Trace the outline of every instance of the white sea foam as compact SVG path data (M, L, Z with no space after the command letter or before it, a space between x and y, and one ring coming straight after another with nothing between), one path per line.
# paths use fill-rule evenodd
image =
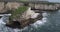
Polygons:
M17 29L13 29L14 31L15 32L19 32L17 31L22 32L24 30L28 30L28 27L24 27L26 28L20 29L15 28Z
M60 10L57 11L60 12Z
M34 26L36 28L43 25L48 21L46 21L47 19L46 15L47 17L47 13L45 12L46 13L42 13L43 17L42 20L38 20L33 24L31 25Z
M43 15L41 16L46 17L47 15L47 13L45 12L41 14Z
M7 23L3 22L3 19L0 19L0 24L5 24Z
M0 19L0 24L6 24L4 20L9 20L6 18L9 18L5 16L11 16L11 14L0 14L0 16L2 16Z
M44 25L46 23L46 19L48 18L44 18L41 20L39 20L34 23L33 26L37 28L38 27Z
M19 29L14 29L13 28L14 32L16 32L20 31L21 32L21 30Z

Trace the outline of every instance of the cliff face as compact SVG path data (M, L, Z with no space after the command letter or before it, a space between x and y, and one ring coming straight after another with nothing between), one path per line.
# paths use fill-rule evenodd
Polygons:
M0 2L0 13L1 13L5 11L2 11L4 7L4 2Z
M4 3L6 2L0 2L0 13L5 13L9 10L16 9L21 6L23 6L23 3L14 2L10 2Z
M42 3L38 4L40 3L36 4L38 3L32 4L31 3L29 4L32 8L32 10L39 10L48 11L49 10L50 11L59 10L59 8L60 4L48 3Z
M21 6L23 6L23 3L13 2L8 2L6 5L6 7L10 9L11 10L12 9L16 9Z

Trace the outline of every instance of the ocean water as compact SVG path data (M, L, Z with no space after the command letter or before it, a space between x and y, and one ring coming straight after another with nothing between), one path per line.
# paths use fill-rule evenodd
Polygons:
M60 10L58 11L50 12L46 12L42 13L43 16L42 20L39 20L29 26L28 26L23 29L19 29L15 28L17 29L10 28L5 26L5 21L4 23L3 18L4 17L0 18L0 32L60 32Z

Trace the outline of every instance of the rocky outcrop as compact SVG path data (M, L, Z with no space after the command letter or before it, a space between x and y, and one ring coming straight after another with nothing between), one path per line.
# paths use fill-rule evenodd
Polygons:
M22 18L27 19L31 18L35 19L39 14L40 13L36 13L32 10L31 10L30 6L27 11L26 11L22 14Z
M35 22L39 19L42 19L42 15L40 13L36 13L32 10L31 9L29 6L28 10L23 13L21 14L23 15L19 15L21 16L14 21L7 23L6 25L10 27L17 28L23 28ZM15 26L15 24L16 24L16 25Z

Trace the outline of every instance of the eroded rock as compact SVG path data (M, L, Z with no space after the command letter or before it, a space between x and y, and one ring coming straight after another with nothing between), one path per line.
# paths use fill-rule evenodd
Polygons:
M21 6L23 6L23 3L13 2L5 2L7 3L3 2L0 2L0 13L6 13L11 10L16 9Z
M11 10L12 9L16 9L21 6L23 6L23 3L13 2L8 2L6 6L8 8Z
M42 15L40 15L40 13L35 13L33 10L32 11L30 7L28 8L28 10L23 13L22 13L22 15L21 14L19 18L15 19L15 21L12 21L6 24L7 26L9 26L9 27L13 27L13 28L23 28L30 25L30 24L32 24L38 20L42 19ZM18 22L19 24L17 25L17 22ZM17 21L16 23L15 21ZM16 24L16 25L13 25ZM17 26L17 27L14 26Z

